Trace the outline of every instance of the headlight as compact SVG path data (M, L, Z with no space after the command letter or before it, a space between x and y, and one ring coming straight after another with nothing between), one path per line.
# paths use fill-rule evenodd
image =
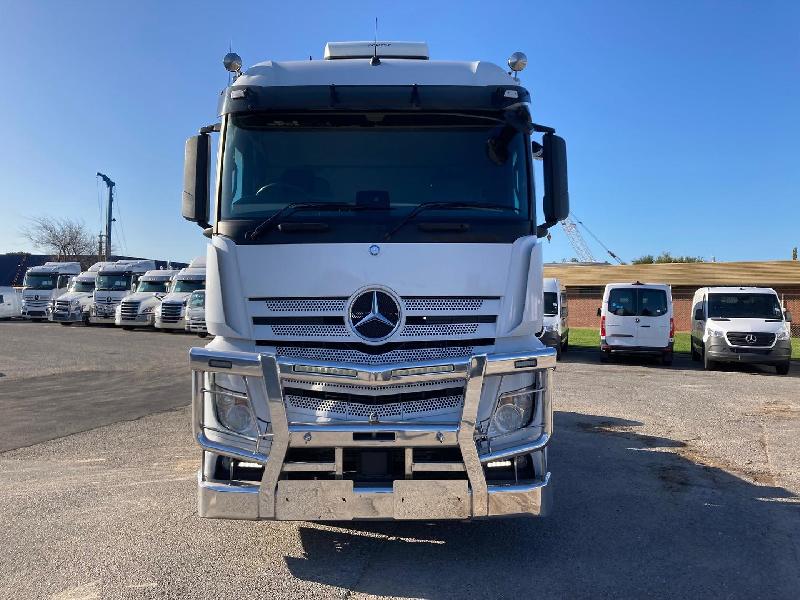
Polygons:
M711 329L709 329L708 332L709 337L725 338L725 332L721 330Z
M533 411L535 392L532 386L518 390L502 394L499 399L488 433L490 437L506 434L522 428L529 424Z
M790 339L790 335L789 331L783 330L785 331L781 331L776 334L776 340L781 341Z
M546 325L543 327L544 331L548 331L550 332L557 331L557 326L555 325Z
M248 399L241 396L243 392L237 392L232 389L220 386L219 382L234 378L227 376L222 376L217 374L214 387L215 391L214 398L216 412L219 422L226 428L237 433L251 437L258 437L258 429L254 413ZM234 385L239 382L231 381L233 388L245 386Z

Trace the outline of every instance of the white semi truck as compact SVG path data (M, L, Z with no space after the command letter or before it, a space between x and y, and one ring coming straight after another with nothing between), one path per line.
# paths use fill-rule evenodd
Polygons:
M203 452L198 474L198 514L212 518L300 520L404 519L460 519L546 514L550 501L548 447L553 431L551 375L556 355L535 337L542 328L542 236L568 213L565 142L550 128L532 123L530 95L514 75L489 62L433 61L424 43L358 42L327 45L324 60L259 63L240 75L241 58L230 53L224 62L236 77L220 98L221 123L202 128L186 145L182 216L199 224L210 241L207 256L206 323L213 342L189 352L193 381L193 433ZM537 219L532 162L543 159L544 185L543 218ZM220 132L217 187L210 193L210 132ZM513 72L524 67L525 56L516 52L508 62Z
M162 300L167 294L172 281L178 270L163 270L148 270L139 280L133 293L123 298L117 307L115 317L115 324L125 329L131 329L137 327L148 327L154 325L155 312L160 305Z
M23 281L22 304L22 316L33 321L40 321L48 319L54 300L60 296L67 290L70 280L81 272L80 262L47 262L43 265L28 268Z
M123 297L128 296L137 283L139 278L147 272L156 268L155 262L151 260L119 260L109 264L105 264L99 271L96 281L96 287L90 307L89 324L115 324L116 309Z
M94 293L97 275L101 268L113 264L112 262L97 262L86 271L81 273L72 279L66 293L57 297L50 315L50 320L57 322L67 326L77 322L88 323L89 313Z
M193 291L205 289L206 281L206 257L197 257L187 267L182 269L174 276L169 291L155 311L155 327L162 330L175 331L186 331L186 313L188 301Z

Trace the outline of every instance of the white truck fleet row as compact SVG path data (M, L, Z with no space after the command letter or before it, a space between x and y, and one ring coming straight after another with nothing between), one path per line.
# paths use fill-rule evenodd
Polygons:
M54 300L66 292L71 279L80 273L81 269L79 262L47 262L43 265L28 268L23 281L22 304L22 316L33 321L41 321L49 318Z

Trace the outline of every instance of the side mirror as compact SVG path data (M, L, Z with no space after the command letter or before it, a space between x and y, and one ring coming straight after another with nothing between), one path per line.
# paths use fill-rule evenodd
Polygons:
M210 136L204 133L187 139L185 147L184 178L184 186L182 198L182 215L185 219L195 222L203 228L209 227L210 175L210 163L211 151Z
M552 133L544 133L543 138L543 163L544 185L543 210L547 228L568 217L569 213L569 198L568 187L566 143L564 139Z
M694 315L694 320L700 320L700 321L704 320L704 317L703 310L699 308L695 310Z
M602 316L602 311L601 307L598 307L597 310L597 315L598 317Z
M791 323L792 321L792 315L790 311L789 310L785 310L784 313L784 318L786 322Z

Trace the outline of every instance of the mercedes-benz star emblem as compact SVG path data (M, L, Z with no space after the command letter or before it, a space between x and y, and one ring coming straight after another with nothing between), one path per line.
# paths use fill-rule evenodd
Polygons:
M354 333L366 341L373 343L383 341L394 333L399 327L401 320L400 306L397 300L387 292L375 289L371 289L362 292L355 297L349 306L348 317L349 323Z
M750 344L754 344L756 341L756 336L753 334L747 334L745 337L745 341Z

